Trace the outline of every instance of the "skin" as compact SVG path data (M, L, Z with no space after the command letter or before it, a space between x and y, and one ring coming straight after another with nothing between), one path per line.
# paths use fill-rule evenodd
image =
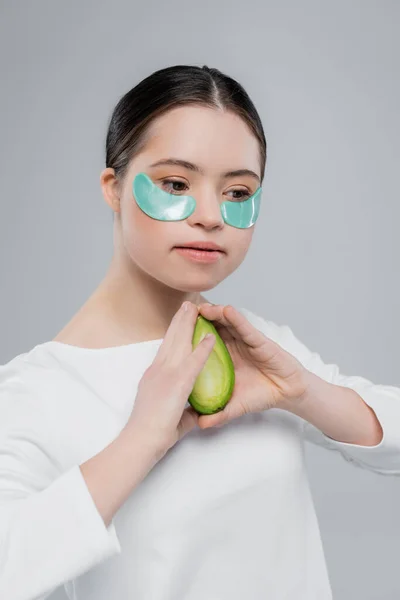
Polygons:
M147 142L141 152L132 159L122 182L117 178L113 169L107 168L101 172L100 183L104 199L115 213L113 234L114 250L111 262L104 278L86 302L53 340L86 348L102 348L163 338L174 315L184 301L188 300L197 305L208 301L203 292L213 288L237 269L246 256L255 228L239 229L225 224L220 213L220 204L226 200L242 200L254 193L261 181L249 175L233 176L223 180L222 173L236 169L248 168L261 178L259 143L243 120L232 112L200 106L182 106L170 110L156 119L150 127ZM138 172L146 172L157 186L170 193L194 195L197 203L195 211L186 220L174 222L162 222L151 218L141 211L132 195L132 182ZM185 258L175 251L173 246L199 240L216 242L226 251L217 262L208 264L196 263ZM154 162L167 157L181 158L203 168L203 175L181 166L167 166L149 167ZM175 179L175 183L162 182L167 178Z

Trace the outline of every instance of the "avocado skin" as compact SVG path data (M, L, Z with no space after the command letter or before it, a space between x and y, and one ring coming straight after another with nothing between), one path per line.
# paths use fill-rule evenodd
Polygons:
M188 400L189 404L200 414L213 414L222 410L226 406L232 395L235 382L235 374L233 362L226 346L212 322L206 319L202 315L198 315L192 339L192 345L193 349L200 343L207 333L211 333L215 335L216 340L212 350L202 370L197 377L193 388Z

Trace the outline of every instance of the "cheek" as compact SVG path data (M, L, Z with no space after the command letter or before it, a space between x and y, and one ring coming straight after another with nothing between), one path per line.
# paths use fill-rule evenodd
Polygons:
M254 227L246 229L239 229L228 226L230 231L229 246L230 251L232 255L239 259L243 259L247 252L249 248L254 232Z
M132 258L140 263L147 262L158 261L161 254L165 255L166 250L173 244L171 237L172 233L170 230L173 224L159 221L148 216L132 201L130 205L126 207L122 220L122 233L125 247Z

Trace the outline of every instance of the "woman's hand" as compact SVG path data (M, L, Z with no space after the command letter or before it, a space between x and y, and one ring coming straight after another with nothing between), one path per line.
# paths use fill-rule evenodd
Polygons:
M192 339L198 314L197 306L189 302L184 302L179 310L175 313L153 362L146 370L139 382L134 406L126 427L133 433L137 432L160 458L178 441L198 424L198 413L191 407L185 407L197 377L207 361L215 342L215 336L205 337L193 351Z
M200 304L198 308L200 314L213 323L228 349L233 361L235 370L235 385L232 397L224 409L212 415L201 415L198 420L198 427L203 428L221 425L246 413L259 412L270 408L282 406L284 402L300 397L306 392L308 372L297 359L251 324L243 314L230 305Z

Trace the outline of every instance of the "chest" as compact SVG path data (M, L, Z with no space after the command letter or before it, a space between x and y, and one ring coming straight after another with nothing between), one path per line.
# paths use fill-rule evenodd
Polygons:
M292 489L302 475L304 467L303 445L299 432L299 422L288 413L277 409L272 409L261 413L246 415L218 429L194 429L172 448L152 470L130 496L117 517L123 523L123 531L134 531L136 536L141 536L146 539L183 532L209 526L214 521L219 528L218 515L227 520L231 514L233 523L235 516L263 506L279 506L279 499L285 495L285 489Z
M195 428L169 450L133 491L116 515L116 519L123 521L123 531L135 531L135 538L140 531L144 538L193 526L207 522L222 509L227 516L229 508L233 517L241 510L251 510L256 503L278 505L285 488L298 481L304 470L304 451L300 419L285 411L275 408L258 413L247 414L219 428L202 429ZM81 464L96 454L113 441L125 424L131 412L135 396L135 389L140 373L136 370L135 377L130 376L128 382L116 377L109 380L124 383L117 394L100 387L97 379L88 383L82 379L67 377L65 383L69 402L57 406L57 422L60 429L59 442L65 470L77 462ZM54 385L60 386L60 380L55 378ZM50 389L51 381L48 377L47 383Z

